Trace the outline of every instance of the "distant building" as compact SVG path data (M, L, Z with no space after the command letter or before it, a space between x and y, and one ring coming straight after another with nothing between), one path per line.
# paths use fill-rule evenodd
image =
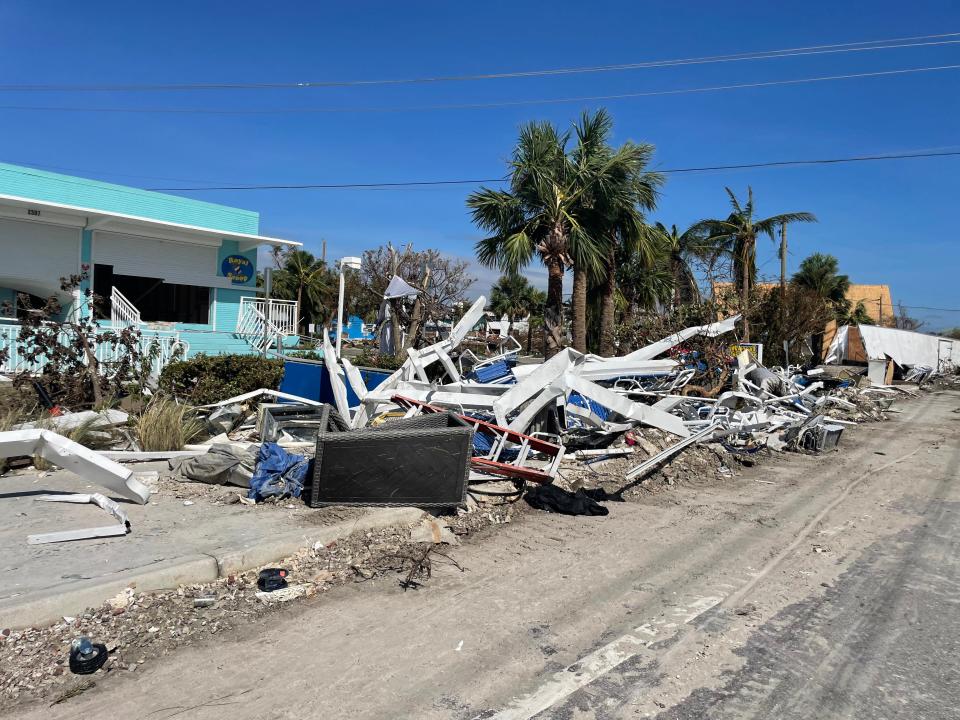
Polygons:
M861 303L864 309L874 324L893 327L895 315L889 286L884 284L851 284L846 294L846 298L851 304L852 311ZM823 342L823 349L828 348L832 342L837 331L838 324L834 321L830 321L825 328Z
M512 334L522 334L527 332L529 321L529 316L523 318L519 318L511 324L507 315L504 314L499 320L491 319L496 317L493 313L486 312L486 330L488 334L506 336L508 331Z

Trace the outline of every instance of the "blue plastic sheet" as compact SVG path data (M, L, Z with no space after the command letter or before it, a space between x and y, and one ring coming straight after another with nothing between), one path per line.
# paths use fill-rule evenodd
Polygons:
M300 455L289 453L275 443L262 443L258 453L255 470L250 482L248 497L258 502L271 497L301 497L304 483L311 473L313 460Z

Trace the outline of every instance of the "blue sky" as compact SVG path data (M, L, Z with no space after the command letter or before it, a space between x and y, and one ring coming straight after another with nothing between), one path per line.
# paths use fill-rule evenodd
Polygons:
M267 82L382 79L526 70L684 58L960 31L960 6L955 2L593 2L409 2L317 3L201 2L197 3L7 2L0 6L0 84ZM668 168L929 150L960 150L960 69L936 72L719 92L480 109L242 115L68 112L0 109L0 160L144 187L223 183L339 183L500 177L520 124L535 118L568 125L582 109L606 105L615 117L615 140L649 141L657 146L656 167ZM854 282L891 284L894 300L913 307L960 308L955 210L960 194L960 157L859 164L671 175L654 219L683 226L698 219L726 214L725 184L742 193L752 184L761 215L804 209L818 214L820 224L791 229L791 272L810 251L833 252ZM0 92L0 106L224 109L402 107L618 94L960 64L960 44L567 76L394 86L255 91L96 93ZM317 252L324 237L332 258L393 241L470 258L478 235L463 205L470 186L439 188L388 190L204 191L188 196L259 210L264 233L298 240ZM960 325L960 313L911 309L933 329ZM773 243L762 243L759 258L762 274L776 273ZM478 268L483 291L492 273Z

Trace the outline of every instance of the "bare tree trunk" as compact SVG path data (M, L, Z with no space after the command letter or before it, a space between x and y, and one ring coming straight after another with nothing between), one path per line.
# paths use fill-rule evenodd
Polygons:
M560 259L547 261L548 279L547 300L544 312L544 351L545 359L549 359L558 353L562 345L562 310L563 306L562 293L562 288L564 268Z
M423 306L420 293L415 300L411 315L411 322L407 338L403 346L403 350L413 347L421 326L423 311ZM426 292L430 277L431 272L429 267L426 267L421 286L421 292Z
M302 293L303 285L299 283L297 290L297 312L298 316L297 321L297 326L300 334L305 335L307 334L306 322L304 322L305 318L302 305Z
M616 248L612 241L608 249L607 268L607 273L602 290L600 317L600 346L599 351L600 355L610 357L616 353L614 341L615 327L615 302L616 287L615 264Z
M402 300L398 299L392 299L388 301L390 306L391 315L390 319L392 332L392 345L391 350L392 354L397 355L400 348L401 334L401 329L399 315L399 305ZM390 242L388 244L391 261L391 278L397 274L398 268L398 260L397 253Z
M87 369L88 376L90 380L94 398L94 408L98 410L102 409L103 403L103 395L100 383L99 363L94 353L90 347L91 342L86 334L78 331L79 341L83 343L84 351L88 362Z
M634 302L628 302L622 320L622 327L625 329L624 338L620 349L623 354L627 354L631 352L635 349L633 340L634 336L635 312Z
M588 278L586 271L575 266L573 274L572 317L572 342L573 348L582 353L586 353L586 311Z

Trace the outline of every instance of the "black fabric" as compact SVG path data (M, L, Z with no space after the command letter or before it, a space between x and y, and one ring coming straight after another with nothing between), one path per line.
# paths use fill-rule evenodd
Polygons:
M598 502L625 502L624 498L618 493L611 494L601 487L588 489L582 489L583 494L589 498Z
M580 488L575 494L552 485L540 485L532 488L528 491L525 497L527 503L536 509L570 515L580 515L603 516L608 514L609 510L596 502Z

